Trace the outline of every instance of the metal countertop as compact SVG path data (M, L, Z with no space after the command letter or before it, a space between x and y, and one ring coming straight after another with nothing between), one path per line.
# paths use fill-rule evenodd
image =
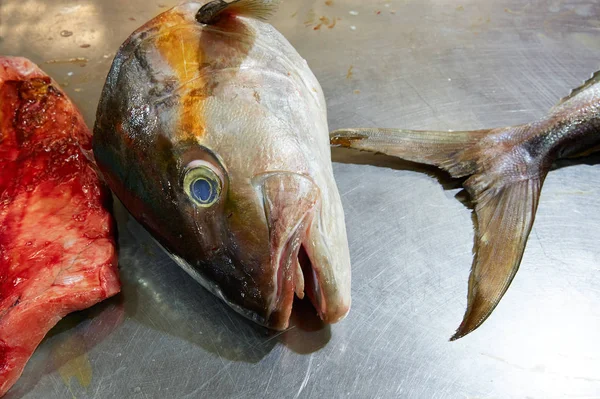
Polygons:
M472 212L455 197L460 189L442 174L391 158L334 149L334 168L345 210L353 267L353 307L347 319L329 328L310 317L283 334L273 334L246 321L195 283L160 250L145 231L117 205L123 292L118 297L62 320L37 349L23 375L5 398L197 398L201 397L332 398L346 397L475 398L600 398L600 168L597 157L580 164L561 163L546 179L536 220L519 273L498 308L478 331L454 343L447 342L464 314L473 240ZM521 0L464 0L314 1L286 0L272 22L304 56L322 84L328 100L330 128L383 126L419 129L464 130L517 124L535 120L600 66L600 6L596 1ZM79 106L91 127L104 79L117 48L135 28L176 2L169 0L0 0L0 54L28 56L56 79Z

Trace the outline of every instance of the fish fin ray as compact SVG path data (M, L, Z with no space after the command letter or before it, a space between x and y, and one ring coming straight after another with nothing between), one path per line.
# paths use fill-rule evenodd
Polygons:
M210 25L216 23L225 13L231 15L251 17L256 19L266 21L277 9L282 0L235 0L227 2L223 0L214 0L202 6L196 15L196 20L201 23Z
M569 95L561 99L557 105L558 106L564 103L569 100L596 83L600 83L600 70L595 72L592 76L581 85L571 91Z
M542 185L547 171L540 171L538 175L516 182L506 182L483 175L474 175L463 184L475 202L475 212L477 223L474 252L475 253L469 281L467 308L461 324L450 340L455 340L464 336L478 328L490 315L496 307L507 290L518 270L535 217Z
M523 165L524 159L514 157L526 151L510 151L516 143L499 145L490 135L509 137L531 127L527 124L513 127L487 130L447 132L417 131L394 129L348 129L335 131L330 136L332 145L382 153L415 162L434 165L449 172L454 177L467 177L463 184L475 205L476 231L473 262L469 284L468 305L463 321L451 340L460 338L473 331L486 320L498 304L517 272L534 219L543 182L548 171L548 165L529 162L520 171L522 175L515 176L513 169L506 170L515 165Z
M365 129L344 129L335 131L330 134L330 141L332 145L380 153L401 158L409 161L437 166L447 171L454 177L463 177L475 173L475 162L468 157L468 153L479 140L490 133L493 129L469 131L424 131L378 128L367 128Z

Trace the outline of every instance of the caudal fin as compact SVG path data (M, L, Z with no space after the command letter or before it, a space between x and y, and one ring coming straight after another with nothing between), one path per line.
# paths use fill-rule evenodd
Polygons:
M446 132L401 130L397 129L351 129L334 131L331 135L332 145L382 153L415 162L434 165L449 172L454 177L469 177L463 184L475 205L476 222L475 253L469 284L468 305L462 323L451 340L460 338L476 329L488 318L503 296L517 272L534 219L543 182L548 170L548 166L540 162L528 162L527 149L503 139L513 137L527 129L528 124L511 128L474 131Z

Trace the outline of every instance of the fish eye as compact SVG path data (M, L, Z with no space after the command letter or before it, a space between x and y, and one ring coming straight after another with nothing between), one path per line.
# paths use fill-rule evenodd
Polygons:
M220 197L222 185L222 180L208 163L201 161L196 161L189 164L186 170L183 181L184 191L195 204L201 207L209 207L215 204Z

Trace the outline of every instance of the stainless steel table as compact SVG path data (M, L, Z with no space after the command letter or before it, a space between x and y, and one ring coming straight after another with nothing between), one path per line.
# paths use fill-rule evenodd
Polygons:
M202 397L377 398L517 398L600 397L600 168L593 157L580 165L559 164L546 181L536 222L518 275L496 312L478 331L454 343L447 342L464 313L473 236L471 211L455 198L459 188L441 174L390 158L334 149L335 171L344 204L353 263L353 307L346 321L327 327L310 317L283 334L274 334L249 324L201 288L162 253L140 226L117 205L123 294L87 311L67 317L45 338L18 383L5 398L196 398ZM474 129L522 123L541 117L554 103L600 67L600 4L591 0L467 0L313 1L287 0L272 22L308 61L327 94L331 128L382 126L428 129ZM105 75L118 46L137 26L173 4L173 0L0 0L0 54L28 56L59 81L82 109L90 126Z

